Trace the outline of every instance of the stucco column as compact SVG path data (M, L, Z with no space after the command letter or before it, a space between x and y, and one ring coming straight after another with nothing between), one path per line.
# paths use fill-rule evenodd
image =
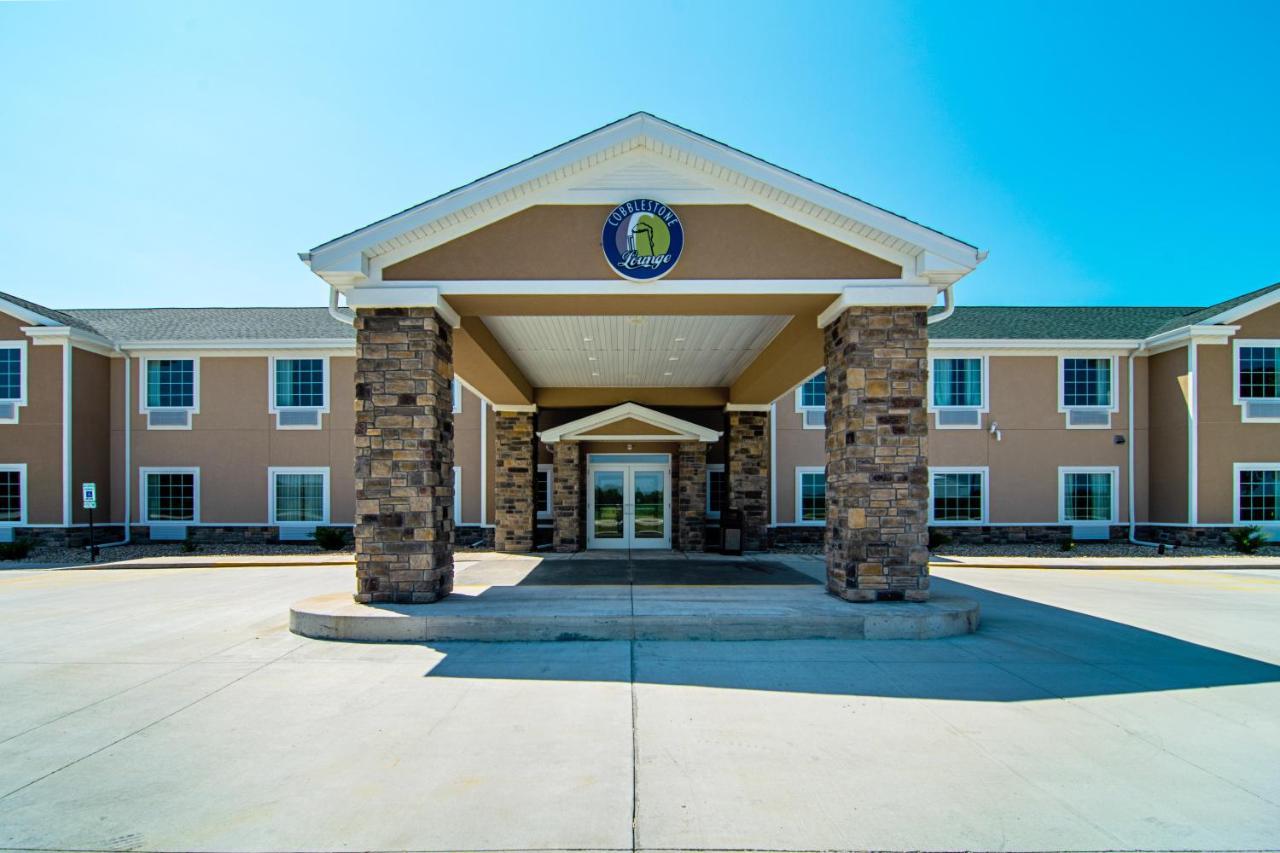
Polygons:
M452 330L431 308L360 308L354 321L357 337L355 451L356 521L354 529L358 602L434 602L447 596L452 588L453 479Z
M726 470L728 507L743 511L743 549L748 550L761 550L766 546L769 505L769 477L768 410L752 410L748 411L729 411L728 416L727 461Z
M676 505L676 548L686 552L703 552L705 544L705 521L707 501L706 486L706 464L707 444L700 442L688 442L679 444L677 466Z
M552 488L553 546L555 551L569 553L583 550L585 543L585 508L584 476L581 445L575 441L560 441L553 446L554 459Z
M536 470L535 451L534 416L532 412L498 409L495 413L495 548L499 551L525 552L533 550L535 519L534 474Z
M848 308L824 330L827 396L826 469L826 555L829 592L851 601L903 600L922 601L928 599L928 490L927 423L924 403L927 385L927 334L925 309L877 306Z

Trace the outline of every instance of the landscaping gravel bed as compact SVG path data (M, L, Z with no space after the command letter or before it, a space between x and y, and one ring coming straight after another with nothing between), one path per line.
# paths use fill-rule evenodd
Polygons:
M237 545L227 544L198 545L194 550L185 550L182 542L167 543L133 544L100 550L98 563L106 563L160 557L177 557L215 559L243 556L276 556L353 554L353 549L349 547L335 551L327 551L314 544L301 543L272 545L252 544ZM26 564L72 565L89 563L88 548L35 547L25 559L16 561L0 561L0 566L16 566Z
M933 552L933 556L982 557L1073 558L1089 557L1152 558L1161 556L1172 557L1219 557L1248 560L1250 556L1241 554L1228 547L1167 547L1163 555L1158 554L1156 548L1123 543L1099 543L1076 543L1073 548L1064 551L1059 545L1046 544L992 545L970 545L952 544L941 546ZM1280 557L1280 545L1269 545L1259 550L1254 556L1261 557Z

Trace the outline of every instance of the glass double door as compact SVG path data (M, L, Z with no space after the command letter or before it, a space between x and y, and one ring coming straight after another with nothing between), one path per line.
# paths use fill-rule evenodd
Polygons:
M588 467L588 520L587 543L589 548L648 548L665 549L671 547L670 520L670 465L650 463L631 464L602 464Z

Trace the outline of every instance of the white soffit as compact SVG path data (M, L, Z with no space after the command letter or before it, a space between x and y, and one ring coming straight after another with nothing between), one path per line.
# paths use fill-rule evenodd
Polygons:
M763 315L759 316L484 316L483 321L532 384L539 387L721 387L731 384L789 322L790 316Z

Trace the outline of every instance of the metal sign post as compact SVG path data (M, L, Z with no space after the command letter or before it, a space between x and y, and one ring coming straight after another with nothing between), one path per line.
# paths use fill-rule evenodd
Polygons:
M93 510L97 507L96 494L96 483L82 483L82 491L83 507L88 511L89 531L90 563L96 562L98 554L98 548L96 544L93 516Z

